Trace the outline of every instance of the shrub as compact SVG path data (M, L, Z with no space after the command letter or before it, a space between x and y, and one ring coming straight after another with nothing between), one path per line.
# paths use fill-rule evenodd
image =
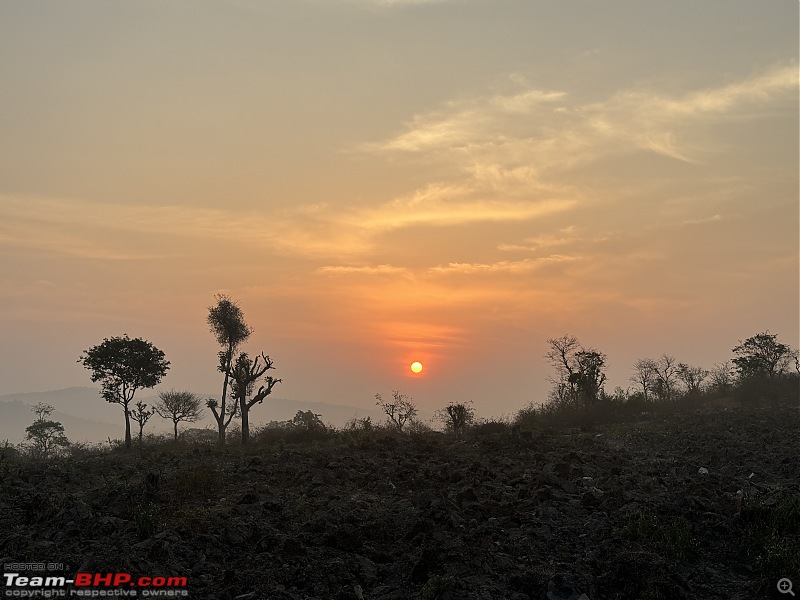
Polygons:
M446 432L452 433L459 437L463 436L469 426L471 426L475 419L475 413L471 401L466 403L450 403L445 407L436 411L434 418L438 421L444 424Z
M494 417L490 419L484 419L476 423L470 430L471 434L477 436L481 436L496 435L500 434L505 435L510 433L511 426L507 417Z
M413 422L418 412L416 405L411 397L410 397L394 389L391 400L384 400L381 394L375 394L376 405L380 406L386 415L388 420L399 432L403 432L404 426L409 423Z

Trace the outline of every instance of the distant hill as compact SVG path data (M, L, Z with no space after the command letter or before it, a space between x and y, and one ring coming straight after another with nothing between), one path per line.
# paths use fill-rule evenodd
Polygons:
M62 423L68 438L72 441L100 442L124 436L124 420L121 407L104 401L100 396L99 389L87 387L73 387L64 389L41 392L9 394L0 396L0 442L7 440L16 445L25 439L25 428L36 418L29 408L40 402L52 405L55 410L51 418ZM379 411L319 402L308 402L278 398L267 398L262 405L258 405L251 410L251 426L255 427L273 421L284 421L293 418L298 411L310 411L320 415L323 422L339 428L356 415L360 418L370 416L376 422L384 418ZM146 432L166 432L170 430L171 423L155 415L145 428ZM190 426L197 427L216 427L210 412L206 411L203 420ZM157 399L157 395L152 394L135 397L151 407ZM198 394L203 398L216 397L216 394Z

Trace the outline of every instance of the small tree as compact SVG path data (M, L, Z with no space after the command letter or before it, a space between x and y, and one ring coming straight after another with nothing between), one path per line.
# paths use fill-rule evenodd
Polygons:
M27 440L31 442L31 452L34 457L46 459L59 448L66 447L70 444L64 432L62 423L48 419L54 410L53 406L43 403L36 403L31 409L37 416L33 423L26 428Z
M594 349L582 347L576 337L571 335L565 335L559 338L552 338L547 340L550 349L544 356L556 370L556 375L549 378L554 387L550 393L550 399L554 406L561 407L582 405L585 409L596 403L602 394L606 376L604 372L606 355Z
M656 363L653 359L647 358L639 359L634 363L634 374L630 377L630 381L636 384L641 388L645 402L649 401L648 394L653 388L657 375L657 370Z
M190 392L170 390L159 392L159 398L154 409L159 416L173 422L174 439L177 440L178 436L178 422L193 423L199 420L202 416L201 398Z
M219 363L218 370L224 375L221 399L219 403L214 400L208 400L207 405L210 409L218 425L218 444L224 444L226 429L232 419L238 412L238 407L235 402L232 408L227 407L228 387L236 349L252 334L252 330L245 321L242 309L226 295L220 294L215 297L217 303L209 309L207 320L209 327L217 342L223 348L218 354Z
M783 397L797 397L797 383L792 381L790 369L797 352L790 346L777 341L777 335L764 331L749 338L732 349L735 356L732 360L738 373L738 392L741 398L750 401L765 401L776 402Z
M139 400L136 404L134 409L130 411L131 416L135 422L139 425L138 438L138 443L141 447L142 442L144 426L155 413L155 409L147 409L147 404L142 402Z
M241 353L237 358L235 366L231 369L231 395L234 403L238 403L242 424L241 430L242 434L242 443L247 444L249 440L249 411L257 403L263 402L264 398L270 394L274 386L282 381L269 376L264 378L265 385L260 386L258 391L253 397L249 398L253 391L255 383L269 370L274 368L273 363L269 356L262 354L251 360L247 353Z
M671 401L675 399L678 388L678 367L675 358L666 354L664 354L653 364L655 365L656 377L654 383L654 391L660 401Z
M321 419L321 415L314 413L311 411L298 411L290 423L294 427L309 432L323 432L327 431L327 428Z
M467 403L451 403L445 407L437 411L436 418L445 425L446 430L453 433L458 437L463 436L467 427L473 423L475 418L475 413L470 401Z
M412 398L396 390L392 392L392 400L388 401L384 400L381 394L375 394L376 405L380 406L383 410L391 424L402 434L405 424L413 421L418 412L416 405Z
M709 371L697 366L690 366L684 363L678 363L677 368L677 373L678 377L685 385L687 394L692 395L696 395L701 391L702 385L705 380L709 375Z
M606 374L602 372L605 365L606 355L593 349L583 349L575 354L575 359L578 369L572 376L577 384L577 389L585 407L595 405L601 395L606 378Z
M735 380L735 373L729 360L718 364L715 363L714 368L710 371L711 384L717 393L724 396L730 393L733 387Z
M140 338L130 339L127 334L123 336L104 339L102 343L86 350L77 361L92 372L91 378L93 382L101 382L101 395L108 402L122 405L125 419L125 448L131 448L130 418L129 406L137 390L151 388L157 385L165 375L169 368L169 361L165 361L165 354L149 342Z

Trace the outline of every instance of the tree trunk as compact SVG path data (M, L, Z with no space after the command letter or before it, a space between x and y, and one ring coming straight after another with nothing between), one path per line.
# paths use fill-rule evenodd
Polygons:
M226 400L228 384L228 380L230 376L230 370L233 353L233 348L229 346L228 352L226 358L223 388L220 405L220 417L218 421L218 441L219 445L224 445L226 436L226 425L225 421L226 407Z
M125 445L126 449L131 449L131 436L130 417L128 409L128 405L126 402L123 406L124 410L126 430L125 431Z
M174 438L177 442L178 437L178 433L177 429L178 421L174 421Z
M247 445L249 438L249 409L246 405L246 401L243 397L241 400L240 398L241 419L242 441L242 445Z

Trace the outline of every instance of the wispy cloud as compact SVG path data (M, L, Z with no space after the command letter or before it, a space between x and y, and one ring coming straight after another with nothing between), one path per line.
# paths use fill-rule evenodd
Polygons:
M438 110L415 116L405 131L388 140L363 146L364 151L383 153L388 152L425 153L440 157L447 156L462 163L469 159L480 165L474 173L497 171L497 165L510 172L523 168L529 174L541 175L548 171L639 150L652 151L677 160L693 161L699 140L691 133L696 120L735 115L752 117L759 114L759 107L767 108L782 99L796 98L798 87L798 70L796 64L771 69L733 83L679 94L640 89L623 90L601 101L585 102L567 92L529 88L510 94L498 94L450 102Z
M501 261L493 263L450 263L445 266L432 267L429 272L437 274L489 274L494 273L517 274L530 272L545 265L580 260L579 256L557 255L550 256L533 259L526 259L518 261Z
M337 265L322 266L317 269L318 273L335 275L340 274L353 274L376 275L399 275L408 273L408 269L401 267L397 267L386 264L374 266L365 265L363 266Z
M376 205L338 206L315 205L265 213L253 211L237 212L188 206L150 206L35 198L2 197L0 236L0 245L12 245L83 257L126 259L161 258L163 253L139 250L141 243L135 244L136 252L125 250L123 238L110 232L126 232L169 239L190 238L215 241L259 251L269 251L311 258L356 257L370 251L384 233L414 226L447 226L485 222L526 221L569 209L574 202L567 200L524 201L516 200L470 199L466 189L432 185L410 195Z

